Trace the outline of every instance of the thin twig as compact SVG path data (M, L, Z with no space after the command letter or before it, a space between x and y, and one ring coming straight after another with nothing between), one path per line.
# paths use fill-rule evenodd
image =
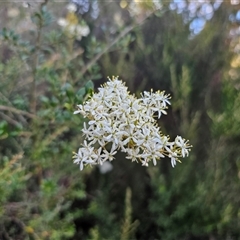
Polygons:
M0 116L5 120L11 124L17 127L18 125L19 127L19 122L16 121L12 119L12 118L1 112L0 111Z
M39 23L37 31L36 42L36 47L33 62L33 70L32 68L33 76L33 80L31 88L31 101L30 110L32 113L36 113L36 92L37 70L39 57L38 56L41 46L41 40L42 34L43 22L42 15L39 20ZM43 8L48 2L48 0L46 0L40 4L40 10L41 12Z
M0 98L1 98L8 102L8 104L12 106L12 102L1 92L0 93ZM19 120L24 123L26 124L27 122L25 118L21 115L18 115ZM14 116L11 112L10 117L12 117L13 119Z
M6 106L0 105L0 110L7 111L11 111L9 112L15 113L20 115L24 115L30 118L37 118L37 116L31 113L21 110L17 109L13 107Z
M136 24L132 24L132 25L125 28L111 43L107 46L106 47L103 51L97 54L90 62L85 65L81 71L81 74L84 75L87 71L90 68L107 52L108 52L110 48L114 46L118 41L130 32L135 28L143 24L147 18L149 18L156 10L150 13L140 21Z
M36 86L37 76L36 78L38 63L38 55L40 47L41 32L42 26L41 22L40 22L38 31L36 39L36 48L33 63L33 79L31 89L30 87L31 93L31 98L30 111L33 113L37 112L36 111Z

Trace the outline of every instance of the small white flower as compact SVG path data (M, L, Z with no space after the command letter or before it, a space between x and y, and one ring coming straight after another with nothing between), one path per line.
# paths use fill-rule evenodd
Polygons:
M134 148L131 148L127 149L127 155L126 157L127 159L131 159L133 161L138 161L139 157L139 154L140 148L138 147Z
M148 163L146 158L145 161L142 161L142 166L144 166L148 167Z
M178 136L175 138L175 142L178 147L182 149L181 150L182 157L184 157L189 155L189 147L191 147L187 144L187 140L186 142L182 137Z
M109 153L107 150L103 150L102 159L103 157L103 162L107 161L107 160L111 161L114 159L114 155L118 152L116 151L112 151L112 149Z

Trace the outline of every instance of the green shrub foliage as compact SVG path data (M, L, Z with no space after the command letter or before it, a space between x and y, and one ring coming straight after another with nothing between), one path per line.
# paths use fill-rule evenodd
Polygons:
M100 1L91 1L87 7L70 5L45 0L40 3L25 4L5 2L0 4L6 14L0 14L0 84L0 239L38 240L87 239L162 239L166 240L185 239L191 240L214 239L240 239L240 205L239 192L240 152L239 148L240 130L240 121L239 68L237 47L238 35L232 31L240 23L235 17L237 8L224 0L217 8L212 2L212 18L206 17L205 25L201 32L196 33L192 23L200 14L201 4L194 14L181 10L179 5L165 1L160 2L152 1L135 3L128 1L113 2L106 4ZM119 75L126 83L131 92L139 97L141 91L163 90L172 95L171 104L167 116L163 116L159 122L163 133L169 133L171 139L180 134L188 139L193 146L191 154L173 169L167 160L161 160L157 166L145 168L137 164L128 162L124 153L117 154L115 162L107 170L100 167L86 167L82 172L73 164L72 155L83 141L81 133L84 119L73 114L78 104L82 104L108 77ZM190 5L190 1L185 5L185 11Z

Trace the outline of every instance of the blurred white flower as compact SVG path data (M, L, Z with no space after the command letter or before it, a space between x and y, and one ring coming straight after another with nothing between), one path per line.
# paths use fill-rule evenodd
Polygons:
M77 40L81 40L83 36L84 37L88 36L90 32L90 30L88 26L83 20L80 23L77 14L77 5L73 3L69 3L67 6L68 12L65 18L62 18L58 19L57 23L61 26L66 34L76 38Z
M82 171L84 165L89 165L102 164L108 161L113 161L118 149L127 154L126 158L142 163L143 166L148 166L151 160L155 166L158 160L165 157L170 157L172 167L176 166L176 161L180 162L179 157L184 157L188 156L191 147L186 140L178 135L173 142L169 142L169 137L164 135L160 130L154 117L160 118L162 114L166 114L166 110L170 102L170 97L163 92L159 91L155 92L145 92L141 94L142 98L138 99L134 96L130 95L124 83L114 76L100 88L98 93L94 93L92 97L83 104L78 105L78 110L73 113L80 114L89 119L88 127L85 122L82 131L86 137L83 147L79 148L78 152L73 155L74 163L79 164Z
M76 12L77 11L77 7L74 3L70 3L66 6L68 7L66 7L69 12Z
M123 18L119 12L118 12L114 14L114 20L116 24L120 27L122 27L124 24Z
M163 6L161 2L159 1L153 1L153 3L155 6L156 10L159 10L163 8Z
M22 5L24 8L29 8L31 6L30 3L26 2L23 2Z
M76 36L78 40L81 40L82 36L83 37L89 36L88 35L90 32L90 30L88 26L84 26L78 25L76 27Z
M20 12L19 11L17 8L12 8L8 9L8 13L7 11L8 17L13 18L18 16Z
M99 169L101 174L106 174L106 173L111 171L113 169L113 165L109 162L105 162L101 165L99 165Z
M67 18L59 18L57 22L59 26L60 26L69 34L76 37L77 40L81 40L83 38L81 37L86 37L90 33L90 29L89 28L84 22L79 24L76 24L69 21L68 20Z
M57 24L58 22L58 25L62 27L66 27L68 24L67 20L63 18L59 18L61 19L58 19Z
M90 30L88 26L84 26L78 25L77 28L77 34L78 34L85 37L89 35L88 34L90 33Z
M142 10L138 3L137 3L133 1L131 2L130 3L128 7L129 12L132 18L133 17L140 15L142 12Z

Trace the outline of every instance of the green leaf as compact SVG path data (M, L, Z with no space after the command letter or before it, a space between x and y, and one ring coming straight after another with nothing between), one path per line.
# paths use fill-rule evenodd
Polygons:
M93 91L94 87L94 85L92 81L90 80L85 84L85 88L88 93L89 93L89 89L91 91Z
M41 96L40 99L42 103L48 104L49 102L49 98L45 96Z
M84 97L86 94L86 90L83 86L83 88L80 88L76 93L76 98L78 101L82 101Z
M67 92L72 91L73 88L71 84L70 83L66 83L62 86L61 90Z

